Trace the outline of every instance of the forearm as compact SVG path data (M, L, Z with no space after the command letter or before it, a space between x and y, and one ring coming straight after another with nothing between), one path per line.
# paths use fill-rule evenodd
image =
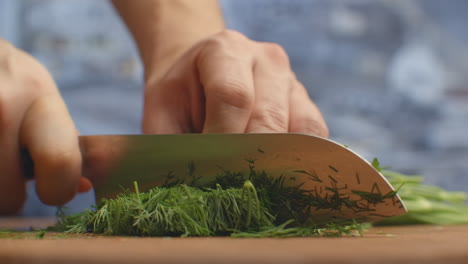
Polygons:
M212 34L222 31L224 28L224 23L219 4L217 0L113 0L112 2L132 33L139 49L140 55L144 65L146 73L156 74L164 72L181 54L198 41Z

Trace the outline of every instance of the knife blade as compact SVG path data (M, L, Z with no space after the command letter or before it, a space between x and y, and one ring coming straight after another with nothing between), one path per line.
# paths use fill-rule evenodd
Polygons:
M225 171L240 172L248 175L252 164L258 169L266 171L272 177L284 177L292 184L303 184L301 188L311 191L314 196L327 197L330 207L316 209L313 215L318 219L324 218L355 219L362 221L376 221L386 217L404 214L406 210L398 195L390 195L394 190L387 180L366 161L357 154L336 142L316 136L297 134L187 134L185 135L148 135L84 136L79 138L84 160L84 172L93 182L97 199L113 197L127 189L132 189L133 182L137 181L141 191L164 184L169 179L178 179L187 181L198 179L199 186L211 181ZM333 208L333 202L338 202L343 197L348 197L357 207L350 204L338 204Z
M404 214L406 209L398 195L394 195L394 189L385 178L364 159L349 149L336 142L316 136L301 134L185 134L181 135L95 135L78 137L83 158L83 174L90 179L93 184L97 201L103 198L111 198L127 190L133 190L133 182L137 181L140 191L145 191L153 187L163 185L169 181L196 182L199 187L214 180L225 171L237 172L248 175L252 166L265 172L272 177L284 177L288 184L297 186L301 184L301 189L309 190L311 195L325 199L329 205L311 209L313 217L318 221L338 219L355 219L360 222L369 222L381 220L387 217Z

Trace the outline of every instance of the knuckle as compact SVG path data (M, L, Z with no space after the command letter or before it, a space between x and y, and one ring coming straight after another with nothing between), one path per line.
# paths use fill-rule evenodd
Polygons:
M0 42L0 77L2 82L9 82L10 92L14 92L21 93L21 91L27 91L28 97L34 97L35 92L49 92L52 90L56 90L53 78L44 66L28 54L20 50L17 50L15 47L8 43L4 44ZM1 90L5 90L8 88L4 86Z
M202 52L203 55L206 56L210 55L211 52L211 54L216 51L224 50L229 47L229 42L224 39L226 38L219 37L216 35L206 40L203 47ZM207 54L204 53L206 52Z
M49 149L37 154L36 158L39 162L45 166L45 173L50 172L57 174L52 172L71 172L76 170L80 166L81 162L81 153L77 150L62 150L55 148L49 148Z
M9 44L0 44L0 70L1 68L0 76L4 79L10 79L14 78L18 70L18 68L17 63L18 65L17 57L15 52L14 47Z
M275 43L261 43L262 47L267 57L272 60L276 63L283 65L289 65L289 57L287 53L284 48L280 45Z
M25 75L24 77L23 75L20 81L21 82L20 86L25 88L36 94L36 95L41 93L41 92L46 90L46 86L43 82L43 81L38 78L36 77L38 76L29 75Z
M202 53L204 56L208 55L203 53L205 51L211 51L221 49L226 45L224 41L221 39L216 37L212 37L208 39L203 43L203 46Z
M265 107L258 109L252 114L251 118L251 122L255 127L258 131L257 132L267 131L268 132L287 132L289 128L288 120L288 116L286 111L282 111L276 107L268 106L270 107Z
M20 73L18 69L14 69L10 76L8 76L6 80L0 77L0 82L4 81L7 85L0 87L0 123L3 117L6 117L8 113L15 114L12 108L19 109L29 106L41 98L58 95L58 91L52 78L45 78L40 74L26 74ZM15 104L19 102L21 102L21 105Z
M20 86L28 90L29 97L35 97L41 95L48 95L57 91L55 84L51 76L45 70L41 69L43 71L38 71L37 74L22 74L20 80Z
M222 49L234 45L234 43L242 42L246 40L247 39L245 36L238 32L233 30L225 30L223 31L218 33L207 39L205 43L205 47L207 47L209 51L210 50Z
M219 33L218 33L214 36L225 40L232 41L245 40L246 38L243 34L237 31L228 29L226 30L224 30Z
M207 97L212 97L212 100L220 103L229 105L237 108L244 109L250 109L254 102L254 94L253 89L251 89L245 84L238 81L225 81L219 84L214 84L207 86Z

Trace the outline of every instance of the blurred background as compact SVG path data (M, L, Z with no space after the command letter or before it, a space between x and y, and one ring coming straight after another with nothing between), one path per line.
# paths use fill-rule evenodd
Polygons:
M228 27L241 31L254 40L277 42L283 45L290 55L293 68L327 119L333 139L349 146L368 159L378 157L383 165L402 172L426 175L426 183L439 185L450 190L468 191L468 36L468 0L276 0L221 0ZM0 36L33 55L48 67L59 86L81 134L112 134L139 133L141 111L142 69L133 42L109 2L90 0L1 0L0 5ZM54 209L37 205L37 199L33 195L26 207L26 214L46 214ZM90 195L79 198L83 201L91 201ZM79 207L79 202L73 201L70 206Z

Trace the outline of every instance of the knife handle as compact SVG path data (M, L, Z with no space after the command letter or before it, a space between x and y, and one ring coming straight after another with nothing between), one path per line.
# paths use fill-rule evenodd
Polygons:
M31 180L34 179L34 163L29 153L26 149L22 149L21 152L21 160L24 178L27 180Z

